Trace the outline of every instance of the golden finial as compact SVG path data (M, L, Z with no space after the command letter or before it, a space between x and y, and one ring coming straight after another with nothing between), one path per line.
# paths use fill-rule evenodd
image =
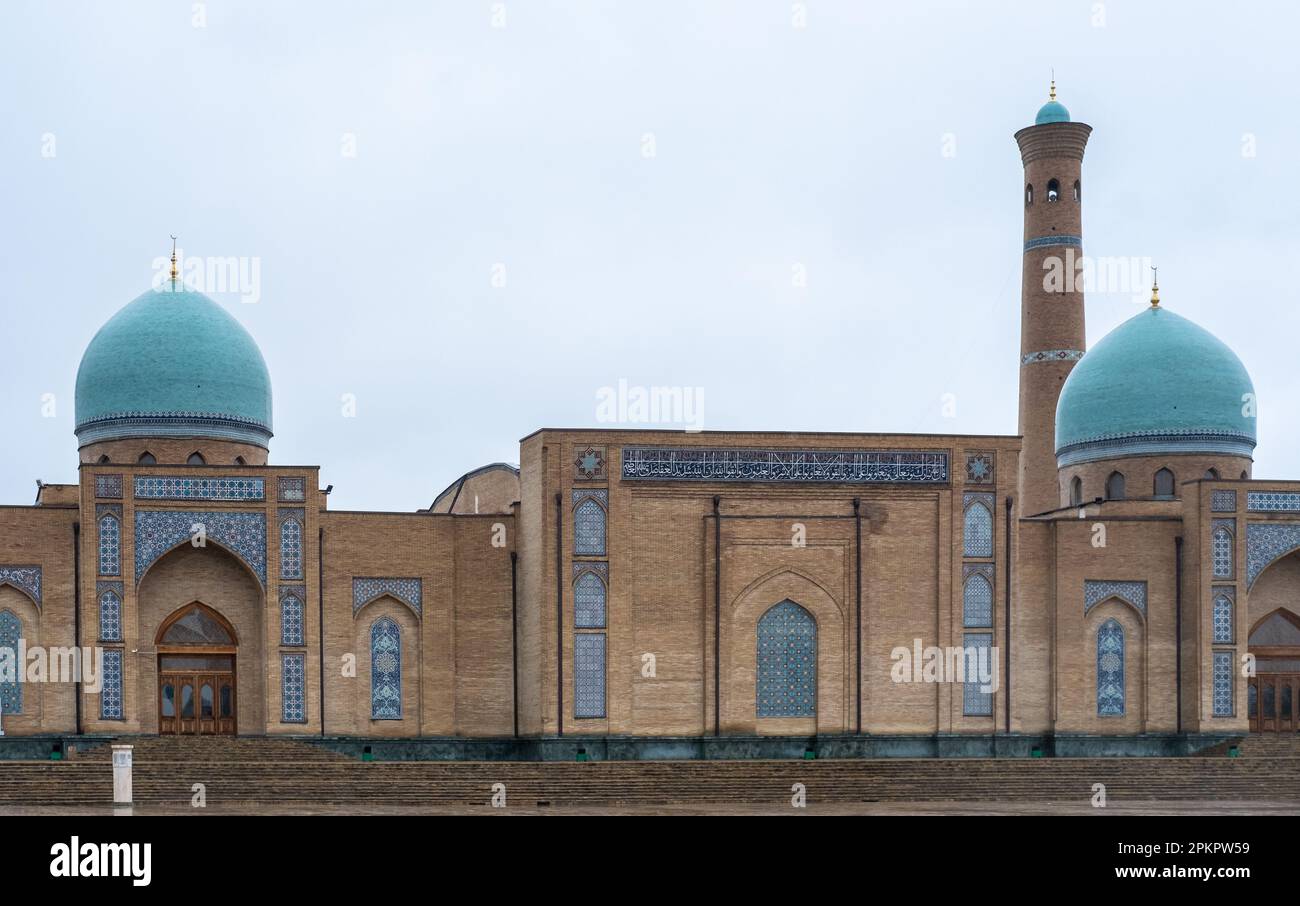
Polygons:
M1152 308L1157 308L1160 303L1158 285L1158 268L1152 266L1153 274L1153 283L1151 301Z
M1050 88L1050 94L1049 98L1052 102L1056 100L1056 93L1054 75L1054 69L1053 67Z
M173 285L177 282L178 274L176 248L176 242L177 238L174 234L170 236L173 242L173 247L171 256L170 275L170 279Z

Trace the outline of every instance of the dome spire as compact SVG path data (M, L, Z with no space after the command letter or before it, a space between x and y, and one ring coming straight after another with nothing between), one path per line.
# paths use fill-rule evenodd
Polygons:
M1151 308L1158 308L1160 303L1158 285L1158 268L1153 266L1153 283L1151 301Z
M170 235L173 245L171 256L170 271L170 280L174 288L178 275L176 247L176 243L177 237L174 235Z
M1056 101L1056 92L1054 76L1054 66L1051 71L1052 72L1050 84L1049 101Z

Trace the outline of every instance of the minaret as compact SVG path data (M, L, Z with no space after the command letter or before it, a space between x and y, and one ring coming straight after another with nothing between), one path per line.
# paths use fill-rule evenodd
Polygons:
M1019 478L1019 514L1028 516L1061 506L1055 452L1055 421L1057 400L1066 377L1085 352L1084 299L1078 266L1082 253L1081 202L1081 165L1091 126L1071 121L1067 109L1057 101L1053 78L1049 102L1039 110L1034 124L1015 133L1024 166L1024 245L1022 277L1022 310L1019 412L1019 432L1023 437Z

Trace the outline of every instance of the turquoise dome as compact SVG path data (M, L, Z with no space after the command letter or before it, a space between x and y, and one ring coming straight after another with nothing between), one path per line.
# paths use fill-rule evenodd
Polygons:
M1223 454L1250 457L1256 442L1256 418L1242 411L1254 401L1252 381L1242 363L1227 345L1193 322L1155 305L1115 328L1079 361L1062 386L1056 412L1056 453L1060 467L1121 456L1170 452Z
M1048 123L1070 122L1070 115L1066 107L1055 100L1051 100L1040 108L1036 116L1035 125L1040 125Z
M164 283L160 288L147 291L116 313L94 336L83 355L77 375L75 395L75 430L80 444L127 438L181 436L204 437L266 446L272 434L272 392L267 366L253 338L233 316L207 296L177 284Z

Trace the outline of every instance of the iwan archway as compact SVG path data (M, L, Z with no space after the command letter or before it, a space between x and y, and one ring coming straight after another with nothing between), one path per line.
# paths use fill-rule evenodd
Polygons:
M220 613L197 601L177 610L164 621L157 635L158 667L158 710L159 732L164 735L235 735L237 730L237 677L236 673L237 637L232 626Z

